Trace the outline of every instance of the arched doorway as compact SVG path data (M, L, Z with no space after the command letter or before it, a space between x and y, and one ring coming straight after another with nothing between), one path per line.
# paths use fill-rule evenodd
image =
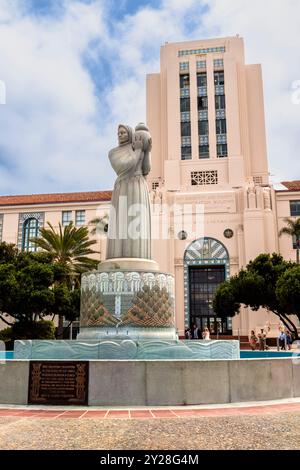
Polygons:
M207 326L210 330L211 334L218 335L232 335L232 318L223 319L217 318L213 310L213 298L216 290L220 284L230 277L230 268L229 255L225 246L218 240L206 237L197 240L191 243L186 250L184 256L184 278L185 328L191 328L194 323L202 330Z

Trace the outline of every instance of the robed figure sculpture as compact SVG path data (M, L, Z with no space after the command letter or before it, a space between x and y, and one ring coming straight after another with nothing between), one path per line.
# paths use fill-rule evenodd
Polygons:
M115 182L111 203L109 223L107 251L106 259L129 258L151 259L151 218L149 192L145 176L149 174L151 168L150 155L152 143L149 131L145 124L141 123L135 127L135 132L131 127L124 125L118 125L118 147L109 151L109 160L114 170L118 176Z

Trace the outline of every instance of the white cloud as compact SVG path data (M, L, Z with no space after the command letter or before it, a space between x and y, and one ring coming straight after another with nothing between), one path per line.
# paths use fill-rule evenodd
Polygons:
M110 1L95 0L89 3L82 3L78 0L65 0L65 14L55 17L25 15L23 1L0 0L0 80L5 81L7 90L7 105L0 107L0 194L15 193L103 189L111 187L114 178L107 160L107 152L116 142L116 128L119 121L133 125L145 118L145 73L158 71L160 46L166 42L239 34L245 38L247 63L263 63L270 163L277 180L300 178L297 156L300 106L292 103L292 83L300 77L298 19L300 15L300 4L298 0L254 1L238 0L164 0L159 8L144 7L120 20L114 20ZM94 63L96 77L86 65L86 59ZM206 6L210 7L204 15L202 8Z

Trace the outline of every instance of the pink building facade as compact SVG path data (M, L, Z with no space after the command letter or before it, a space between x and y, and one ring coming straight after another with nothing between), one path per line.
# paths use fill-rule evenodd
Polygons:
M176 289L176 323L179 335L183 336L186 328L195 322L203 329L206 325L216 334L248 335L251 329L257 329L269 325L275 336L278 326L278 318L266 311L254 312L244 307L236 318L223 320L216 318L212 308L213 295L219 283L235 274L258 254L279 252L287 259L296 260L295 247L290 237L278 237L279 230L284 226L284 217L300 217L300 182L284 183L277 189L270 185L266 141L262 73L260 65L245 65L243 40L238 37L168 44L161 48L160 72L147 75L147 122L153 139L152 168L148 181L151 200L153 204L153 257L159 264L161 270L175 275ZM24 196L0 196L0 240L15 243L22 249L32 249L29 239L48 221L57 227L59 222L66 224L72 219L76 225L91 225L91 219L108 215L111 192L105 192ZM96 249L100 252L99 259L105 259L105 236L97 238Z

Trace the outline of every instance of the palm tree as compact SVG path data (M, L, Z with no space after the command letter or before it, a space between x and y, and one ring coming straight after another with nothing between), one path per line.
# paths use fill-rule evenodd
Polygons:
M109 218L108 214L106 214L102 217L97 217L91 220L90 223L90 224L94 225L93 229L91 231L91 235L101 234L109 232L108 231L108 226Z
M59 223L58 232L48 221L49 228L41 228L39 237L32 238L31 241L37 246L51 255L54 263L58 264L62 269L63 274L59 283L61 285L67 286L70 289L74 289L75 284L80 285L80 276L82 273L96 268L99 262L88 256L99 253L90 248L97 242L89 239L89 232L87 227L75 227L72 222L68 225L64 227ZM58 336L61 336L63 329L63 315L59 315Z
M300 264L300 218L299 218L295 220L290 218L283 219L287 226L281 229L278 236L282 236L284 234L288 235L296 239L296 260L297 264Z

